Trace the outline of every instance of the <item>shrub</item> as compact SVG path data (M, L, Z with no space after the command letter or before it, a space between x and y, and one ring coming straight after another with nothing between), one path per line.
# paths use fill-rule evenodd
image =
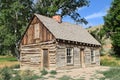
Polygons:
M10 80L12 77L12 73L10 72L12 72L10 68L6 67L0 70L1 75L0 73L2 79L5 80Z
M112 67L116 66L116 67L120 66L119 62L120 62L119 58L118 58L114 56L103 56L101 59L100 65L101 64L103 66L114 66Z
M48 71L44 69L41 71L41 75L45 75L48 74Z
M58 79L61 80L72 80L72 78L68 76L65 75L60 78Z
M12 69L16 68L20 68L20 66L21 65L17 64L10 67Z
M51 70L50 73L51 74L55 75L56 74L58 73L54 70Z
M22 78L19 74L15 74L15 76L10 80L22 80Z

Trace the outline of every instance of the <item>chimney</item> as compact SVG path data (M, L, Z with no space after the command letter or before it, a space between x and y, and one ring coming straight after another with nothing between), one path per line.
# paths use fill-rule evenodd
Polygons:
M62 23L62 19L60 15L56 15L51 18L55 19L58 23Z

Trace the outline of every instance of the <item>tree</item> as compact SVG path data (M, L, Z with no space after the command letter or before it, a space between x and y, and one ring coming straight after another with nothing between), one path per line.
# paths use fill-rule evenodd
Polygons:
M15 54L16 52L15 53L16 49L16 44L20 38L23 32L23 30L25 30L27 22L29 21L30 17L31 16L33 12L32 5L33 3L32 2L34 1L30 0L22 0L24 1L20 0L0 0L0 46L1 48L0 53L4 54L8 53L12 53L14 56L18 56Z
M36 13L40 13L39 14L51 17L55 15L57 13L55 12L60 12L61 17L68 15L76 22L79 23L83 23L87 24L87 20L86 22L85 18L81 18L80 14L77 12L77 9L81 7L88 6L89 2L88 0L37 0L36 7L35 6L36 12Z
M114 52L116 53L114 54L120 55L120 4L119 0L113 0L112 4L111 5L110 9L107 14L104 18L105 23L104 26L104 30L106 31L106 35L107 34L110 36L113 43L112 42Z
M18 54L15 54L17 50L17 41L18 43L23 33L27 26L27 24L31 17L34 12L47 16L51 17L56 14L59 10L61 11L61 15L62 17L66 15L72 16L70 17L77 22L84 22L86 25L87 21L83 18L81 18L80 14L77 13L77 9L84 6L88 6L89 1L85 0L53 0L38 0L36 4L34 4L34 1L36 0L0 0L0 54L12 53L14 56L18 56Z

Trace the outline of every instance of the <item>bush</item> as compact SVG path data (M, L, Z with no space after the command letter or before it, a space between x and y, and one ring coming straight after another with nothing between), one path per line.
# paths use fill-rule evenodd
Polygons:
M101 60L100 64L103 66L119 66L119 64L118 63L114 61L110 61L106 59L102 60Z
M10 67L12 69L16 68L20 68L20 64L17 64Z
M112 66L115 67L113 66L119 67L120 65L120 59L119 61L120 58L118 58L114 56L103 56L102 58L101 56L101 60L100 64L103 66Z
M41 75L45 75L48 74L48 71L44 69L41 71Z
M0 73L2 79L5 80L10 80L12 77L12 73L10 72L12 72L10 68L6 67L0 70L1 75Z
M68 76L65 75L60 78L58 79L61 80L72 80L72 78Z
M51 69L50 74L54 75L58 73L54 70L52 70Z

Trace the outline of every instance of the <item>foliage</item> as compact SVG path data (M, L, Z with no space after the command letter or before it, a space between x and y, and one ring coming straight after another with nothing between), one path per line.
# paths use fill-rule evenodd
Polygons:
M86 22L85 18L81 18L80 14L77 12L78 8L86 6L88 6L89 2L88 0L37 0L36 10L37 8L36 13L37 13L51 17L55 15L57 11L58 13L59 11L59 13L62 17L68 15L69 16L74 20L79 23L85 22L83 23L87 24L87 20Z
M54 75L58 73L54 70L52 70L51 69L50 74Z
M105 33L102 27L101 29L97 29L93 31L90 32L90 34L102 44L104 44L103 38Z
M41 71L41 75L47 75L48 73L48 71L44 69Z
M68 76L65 75L60 78L58 79L61 80L72 80L72 78Z
M20 68L20 64L16 64L10 67L12 69L16 68Z
M1 75L1 79L6 80L10 80L12 76L11 71L8 67L6 67L1 70L0 71L1 74L0 75Z
M120 67L116 67L114 68L109 69L111 70L100 72L106 77L104 77L99 80L120 80Z
M29 71L24 71L21 75L21 72L20 71L16 71L8 67L6 67L0 70L1 75L0 73L0 80L36 80L40 77L39 76L32 74L34 73L28 70Z
M113 0L112 4L111 5L110 9L107 14L104 18L105 24L104 25L104 29L107 35L110 36L113 42L113 46L115 53L115 54L120 55L119 51L120 53L120 37L119 39L120 35L120 27L119 29L120 25L120 14L117 13L120 13L120 5L119 0Z
M101 56L105 55L105 51L103 47L104 43L105 45L105 40L104 35L105 37L105 31L103 29L103 25L96 26L99 27L94 30L91 30L90 33L95 39L101 43L101 47L100 54Z
M116 67L120 67L120 58L116 56L111 56L105 55L107 56L103 56L102 55L100 64L103 66L109 66Z
M85 22L83 23L87 24L87 21L79 15L77 9L86 6L88 6L89 2L88 0L4 0L0 0L0 55L6 55L11 54L18 57L19 59L18 44L18 43L21 38L21 37L27 26L26 26L28 22L32 16L32 14L36 12L37 13L47 16L51 17L57 13L55 12L60 12L60 14L62 17L67 15L71 17L74 20L79 23ZM36 1L36 3L34 2Z
M22 34L25 28L26 24L30 18L30 17L32 14L32 0L23 0L25 1L17 0L0 0L0 5L1 3L0 10L0 48L1 46L0 50L1 49L0 53L2 54L11 53L15 56L17 56L19 55L14 53L16 53L15 51L17 47L16 46L18 41L19 41Z

